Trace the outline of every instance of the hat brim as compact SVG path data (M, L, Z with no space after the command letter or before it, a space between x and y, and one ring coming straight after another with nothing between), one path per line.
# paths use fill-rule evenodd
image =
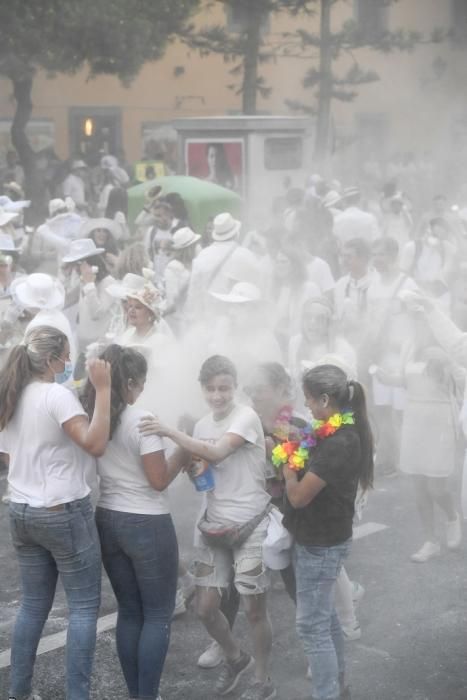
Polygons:
M229 303L252 303L261 301L261 298L255 298L245 297L240 295L230 294L225 294L210 292L211 296L215 297L221 301Z
M6 211L1 215L0 216L0 227L7 225L9 223L15 218L19 215L19 212L6 212Z
M226 232L220 233L222 232L216 232L214 229L211 235L212 235L212 239L216 241L223 241L228 240L234 237L239 233L241 226L241 222L236 220L234 226Z
M27 277L22 276L13 281L10 288L11 294L18 304L24 308L34 308L46 310L60 309L63 308L65 300L65 291L62 284L58 280L54 280L54 288L47 301L40 303L37 298L30 292L32 291L28 284Z
M96 249L86 254L78 256L66 256L62 258L62 263L69 263L78 262L94 256L99 255L105 252L105 248L96 248Z
M187 242L182 245L178 245L178 247L176 244L172 243L172 249L175 250L181 250L189 247L196 243L201 239L201 235L197 234L193 234L195 235Z

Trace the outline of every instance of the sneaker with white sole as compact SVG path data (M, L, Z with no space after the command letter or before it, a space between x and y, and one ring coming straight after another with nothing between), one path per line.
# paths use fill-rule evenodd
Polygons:
M197 664L199 667L208 669L217 667L224 659L224 654L222 649L220 645L214 640L201 655L198 659Z
M345 641L355 641L360 639L362 634L360 626L358 622L352 627L348 626L342 626L342 630Z
M224 659L223 663L215 688L216 692L220 695L226 695L232 691L237 685L240 678L243 674L253 667L254 661L250 655L241 650L239 659L235 661Z
M424 563L430 559L434 557L439 555L441 551L440 545L438 543L427 541L423 545L419 550L410 557L411 561L417 563Z
M460 547L462 540L462 530L461 519L458 513L455 520L446 522L446 541L448 549L453 550L457 549Z
M277 691L269 678L265 681L254 681L252 685L240 696L240 700L270 700L276 697Z

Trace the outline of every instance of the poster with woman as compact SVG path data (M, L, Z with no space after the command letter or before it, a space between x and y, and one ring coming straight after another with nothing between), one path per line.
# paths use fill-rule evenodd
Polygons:
M242 139L218 140L188 139L185 144L185 152L186 174L192 176L207 180L242 194L244 178L244 145Z

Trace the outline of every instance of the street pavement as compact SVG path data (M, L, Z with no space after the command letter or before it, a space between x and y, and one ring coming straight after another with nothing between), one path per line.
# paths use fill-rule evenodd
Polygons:
M425 564L413 564L408 557L422 544L422 536L413 505L413 496L408 479L377 480L356 535L347 569L350 576L362 584L366 591L357 611L363 634L360 640L346 643L348 674L354 700L467 700L467 620L466 543L456 552L442 551L442 555ZM162 700L214 700L215 670L201 670L196 665L196 659L209 643L208 636L191 609L174 621L170 648L161 685ZM294 627L294 607L276 578L270 597L270 611L274 632L271 675L277 687L277 700L301 700L309 697L311 690L305 677L306 663ZM36 663L34 687L44 700L64 700L64 643L67 615L63 592L59 589ZM18 571L8 533L7 506L0 505L0 695L0 700L8 697L9 651L10 635L19 599ZM105 579L92 694L94 700L123 700L127 696L114 644L115 602L108 583ZM187 479L181 476L172 487L171 498L182 555L189 561L194 521L199 508L199 501ZM246 649L251 649L245 617L240 613L234 630ZM248 678L229 697L236 700L244 689ZM0 493L6 487L5 477L0 475ZM444 535L443 520L439 518L440 537Z

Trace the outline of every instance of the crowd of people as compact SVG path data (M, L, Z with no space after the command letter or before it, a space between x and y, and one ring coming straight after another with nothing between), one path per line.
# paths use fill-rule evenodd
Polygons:
M462 471L462 432L467 430L467 404L464 400L467 326L467 209L439 194L420 211L394 181L383 186L377 196L313 175L301 189L289 187L275 198L256 230L248 230L228 212L219 212L203 231L193 231L188 210L178 193L162 196L158 187L149 188L144 206L134 222L128 221L127 198L128 175L113 156L103 156L93 207L87 202L83 161L75 161L59 196L50 200L48 217L31 231L23 222L28 205L19 183L7 182L0 203L0 453L8 473L8 493L12 539L20 565L22 597L12 639L10 695L18 700L37 700L32 681L36 650L60 576L70 611L67 645L67 700L89 699L103 563L118 603L117 651L130 698L157 700L173 615L183 611L194 592L196 612L213 641L198 657L199 667L221 667L214 691L223 697L235 689L241 676L254 668L254 677L242 700L270 700L277 692L269 673L273 634L266 600L273 568L279 570L286 590L296 607L296 623L307 661L313 699L351 698L345 675L344 641L361 637L355 608L365 589L345 573L354 517L363 507L374 478L410 477L420 522L421 546L410 558L419 565L442 553L436 505L442 514L446 548L460 548L463 514L452 489L452 477ZM180 561L166 488L184 471L203 494L203 508L195 525L193 563ZM233 629L240 601L250 624L253 657L238 642Z

